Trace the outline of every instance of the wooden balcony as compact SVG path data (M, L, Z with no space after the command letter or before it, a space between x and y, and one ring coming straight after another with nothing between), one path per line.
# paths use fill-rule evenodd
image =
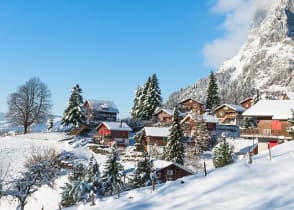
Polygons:
M286 132L282 130L278 130L264 129L252 128L250 129L240 129L240 133L241 137L274 137L278 138L281 137L285 137L287 139L291 139L291 136Z

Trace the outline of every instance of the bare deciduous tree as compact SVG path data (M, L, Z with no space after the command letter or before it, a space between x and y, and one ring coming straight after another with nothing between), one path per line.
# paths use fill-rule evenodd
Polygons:
M16 125L21 125L24 129L24 133L28 133L28 129L33 123L37 123L45 119L52 105L51 104L51 94L46 85L37 78L32 78L23 85L18 88L17 92L13 93L9 95L8 102L9 110L7 116L8 120Z

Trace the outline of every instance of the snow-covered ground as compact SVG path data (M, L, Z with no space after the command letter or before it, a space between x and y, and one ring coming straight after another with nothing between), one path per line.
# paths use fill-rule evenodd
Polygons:
M231 209L252 209L257 210L280 209L294 209L294 184L293 180L294 168L294 142L288 142L272 149L273 160L269 160L267 153L255 156L253 164L249 165L245 159L223 168L210 170L207 178L200 174L184 178L156 186L156 190L153 193L150 187L142 188L121 193L119 200L116 196L103 198L96 200L96 206L89 206L89 204L82 204L65 209L68 210L80 210L117 209L121 210L154 209L212 209L216 210ZM26 155L28 155L32 146L48 145L55 148L59 151L72 151L78 158L85 159L90 157L91 153L87 147L83 147L75 148L66 141L57 141L69 137L62 133L37 133L24 135L4 137L0 137L0 161L10 162L11 168L11 176L15 175L21 168ZM31 210L39 210L43 205L45 210L57 210L60 199L61 187L67 180L66 174L58 178L54 189L45 186L40 188L27 202L26 209ZM0 210L14 210L17 203L2 199L0 203ZM100 155L95 155L101 167L105 157ZM127 162L124 167L132 167L133 162Z

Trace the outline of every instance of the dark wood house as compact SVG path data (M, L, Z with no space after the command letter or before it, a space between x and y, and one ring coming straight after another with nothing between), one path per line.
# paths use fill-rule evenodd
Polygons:
M254 101L255 100L251 97L247 98L240 102L240 104L243 108L248 109L253 105Z
M193 175L194 173L194 172L179 164L172 162L161 160L157 160L153 161L153 163L154 169L155 167L157 177L162 181L160 182L172 181L186 176Z
M119 112L116 106L112 101L100 100L86 100L84 104L88 124L93 124L97 126L100 122L104 121L115 122L117 119L117 115Z
M129 138L129 134L132 130L126 123L122 122L103 122L96 128L97 132L93 136L93 138L97 140L99 144L108 145L110 146L111 144L116 143L117 146L120 146L125 147L129 145L128 138Z
M215 115L218 119L221 124L238 125L242 124L243 119L242 114L246 109L239 105L231 104L222 104L214 109Z
M205 111L204 103L198 100L190 98L184 100L180 102L179 103L179 110L184 113L188 113L190 112L198 114L203 114Z

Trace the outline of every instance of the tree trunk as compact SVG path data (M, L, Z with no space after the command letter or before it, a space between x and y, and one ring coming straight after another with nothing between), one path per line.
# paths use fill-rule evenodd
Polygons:
M24 134L27 134L28 130L28 125L26 124L24 124Z

